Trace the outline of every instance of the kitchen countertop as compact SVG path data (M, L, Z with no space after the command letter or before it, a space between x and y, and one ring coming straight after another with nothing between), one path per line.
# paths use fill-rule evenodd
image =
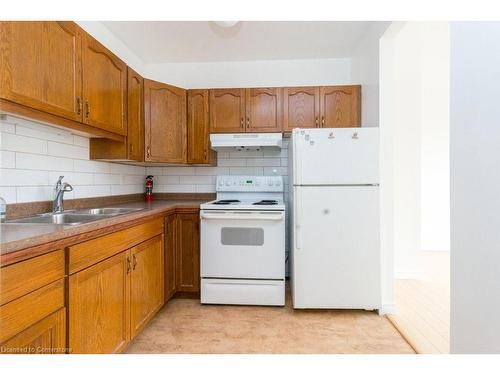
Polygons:
M50 224L28 224L6 223L0 224L0 262L2 266L45 253L69 244L75 241L74 237L80 237L85 234L115 226L124 225L128 222L138 221L173 211L177 209L195 209L208 200L159 200L148 203L141 201L105 206L112 207L142 208L142 210L105 218L74 226L66 226ZM48 245L44 250L43 245Z

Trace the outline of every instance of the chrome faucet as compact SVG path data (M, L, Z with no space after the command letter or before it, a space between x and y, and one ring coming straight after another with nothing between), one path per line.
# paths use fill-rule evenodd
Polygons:
M73 188L70 184L65 182L63 184L62 180L65 176L60 176L55 186L55 197L53 203L53 213L60 213L64 211L64 207L63 202L64 192L69 192L73 190Z

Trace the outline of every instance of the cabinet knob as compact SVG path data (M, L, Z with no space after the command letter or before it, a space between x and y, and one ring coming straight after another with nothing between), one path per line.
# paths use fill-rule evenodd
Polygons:
M77 106L76 110L78 115L80 115L82 110L82 105L80 97L77 97L76 100L76 108Z
M129 257L128 256L126 260L127 262L127 274L129 274L131 270L131 262Z
M243 117L241 118L240 127L243 128L244 126L244 118Z
M147 155L147 158L150 158L151 156L151 150L150 146L148 146L146 151Z
M247 117L247 127L250 128L251 127L250 124L250 119L251 118Z
M315 124L317 128L319 125L319 119L317 115L315 118Z
M133 151L133 144L130 144L129 147L130 153L134 152Z
M322 127L326 126L325 125L325 120L324 116L322 116L321 123Z

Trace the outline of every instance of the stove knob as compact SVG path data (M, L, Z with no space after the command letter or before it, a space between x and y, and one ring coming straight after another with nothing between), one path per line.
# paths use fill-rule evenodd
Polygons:
M268 186L273 186L273 181L268 181Z
M230 186L231 185L229 181L226 181L225 184L226 186Z
M220 182L219 180L219 186L223 186L224 184L225 183L221 180Z

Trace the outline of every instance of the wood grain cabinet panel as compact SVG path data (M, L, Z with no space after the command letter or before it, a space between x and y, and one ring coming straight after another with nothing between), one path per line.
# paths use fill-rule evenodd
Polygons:
M130 251L125 251L94 265L69 277L69 347L72 353L114 353L121 352L130 340L130 278L131 266Z
M245 102L246 118L245 128L246 132L281 132L283 127L283 118L282 113L283 105L282 98L283 88L248 88L246 91L246 98Z
M176 290L180 292L200 292L200 255L199 232L199 214L187 214L177 214L176 258L177 280Z
M210 131L213 133L234 133L245 132L245 89L240 89L210 89Z
M312 128L319 127L320 121L320 110L319 106L320 100L320 87L288 87L284 89L283 101L284 113L284 131L291 131L295 128Z
M144 127L143 78L128 66L127 71L127 134L126 141L120 142L102 138L94 138L90 140L90 159L95 160L121 160L144 161Z
M0 343L5 341L11 338L64 306L64 280L59 280L36 290L22 297L0 306Z
M187 95L187 115L188 151L188 164L214 164L216 160L216 153L210 150L210 132L209 109L209 90L203 90L188 90Z
M164 277L165 285L164 289L165 297L165 302L172 298L176 291L176 219L176 214L171 214L165 217L165 244L164 267Z
M60 279L64 278L65 270L64 250L58 250L46 254L5 267L0 270L0 306L25 295L37 289Z
M144 79L144 88L145 124L146 161L172 163L187 163L187 134L186 111L186 90L180 88L146 79Z
M320 88L320 100L321 122L321 127L333 128L334 127L357 127L361 126L361 86L357 85L351 86L325 86Z
M9 354L62 354L66 353L66 308L62 308L41 320L0 345L0 353Z
M164 236L162 234L153 238L138 245L130 250L132 259L131 286L131 312L130 316L131 326L131 338L135 337L146 325L164 304Z
M46 21L12 22L0 22L0 97L13 102L68 119L78 121L82 121L82 101L81 50L82 34L78 26L72 22L50 22Z
M86 124L102 129L122 135L127 135L127 65L102 45L89 35L85 33L82 43L83 98L83 119Z

